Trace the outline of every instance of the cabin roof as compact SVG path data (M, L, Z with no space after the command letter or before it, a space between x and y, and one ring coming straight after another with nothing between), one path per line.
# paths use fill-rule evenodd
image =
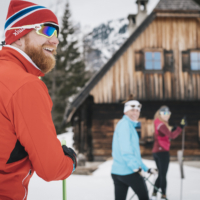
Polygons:
M66 115L67 121L70 121L69 116L71 113L72 112L80 106L88 96L90 92L92 89L104 75L113 65L118 59L127 49L137 38L147 27L154 19L156 17L156 13L152 12L140 25L126 41L121 47L119 50L115 52L115 53L107 63L95 74L81 91L75 98L70 107L67 111Z
M132 34L119 49L119 50L115 52L113 56L108 61L89 81L86 85L77 95L71 105L67 110L66 114L65 115L65 121L70 122L71 118L75 112L90 94L90 92L93 88L98 82L114 64L119 58L128 48L140 35L152 22L156 17L156 13L161 11L170 11L168 10L175 11L187 11L191 10L196 11L200 11L200 6L192 0L160 0L160 1L157 5L152 13L146 17L146 18L136 29Z
M154 10L159 11L157 10L164 11L168 11L166 10L175 11L200 11L200 5L198 5L195 1L191 0L160 0L160 1L157 5Z

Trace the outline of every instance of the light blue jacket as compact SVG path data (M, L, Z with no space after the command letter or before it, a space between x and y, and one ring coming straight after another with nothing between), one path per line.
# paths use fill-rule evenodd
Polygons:
M140 152L139 139L138 135L135 129L137 123L132 121L128 116L124 115L123 117L118 123L115 129L115 130L112 143L112 151L113 163L111 172L112 174L121 175L126 175L134 173L134 170L141 168L145 171L148 171L148 169L144 163L142 161Z

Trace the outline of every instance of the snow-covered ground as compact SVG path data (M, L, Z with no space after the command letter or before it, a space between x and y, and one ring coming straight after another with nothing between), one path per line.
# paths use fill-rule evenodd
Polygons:
M114 200L114 188L112 179L110 174L112 162L112 160L109 160L100 165L98 169L91 175L71 175L67 180L67 200ZM62 181L45 182L40 178L35 173L32 178L29 185L29 189L28 200L62 200ZM186 166L184 166L185 177L186 177L183 181L183 196L182 200L200 200L199 180L200 182L200 169ZM167 193L169 200L176 200L180 199L180 191L181 185L179 164L171 162L169 168L167 179L168 183ZM66 138L68 146L72 146L73 140L72 141L73 133L69 132L62 135L58 136L59 139ZM144 160L144 163L149 167L155 167L154 161ZM127 200L131 198L134 193L130 188L127 196ZM147 181L147 185L151 193L153 188ZM150 181L155 182L155 177L150 177ZM131 200L137 200L138 198L136 196Z

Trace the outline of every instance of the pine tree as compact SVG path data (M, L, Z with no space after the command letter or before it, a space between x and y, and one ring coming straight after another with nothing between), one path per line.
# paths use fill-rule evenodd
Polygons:
M196 3L200 5L200 0L195 0Z
M67 2L65 9L64 16L63 16L61 29L59 37L59 44L57 50L57 58L56 65L52 72L46 75L43 79L49 90L49 92L53 102L52 116L56 128L57 134L61 133L65 129L61 126L63 119L66 106L69 104L69 98L76 94L85 84L87 80L87 73L85 69L85 65L81 57L81 55L77 46L78 42L74 37L75 32L74 28L70 22L70 18L71 16L68 3Z

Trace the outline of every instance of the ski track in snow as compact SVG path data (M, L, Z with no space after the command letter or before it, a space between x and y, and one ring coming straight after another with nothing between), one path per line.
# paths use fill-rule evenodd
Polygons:
M109 160L100 165L98 169L91 175L71 175L67 180L67 200L114 200L114 188L112 179L110 173L112 164L112 160ZM35 172L29 184L29 189L28 200L62 200L62 181L58 181L46 182L40 178L39 178ZM182 200L199 200L200 192L199 187L200 173L200 169L184 166L185 179L183 179L183 196ZM180 199L180 189L181 185L180 172L180 168L178 164L171 162L169 166L169 169L167 177L168 182L167 193L169 200L176 200ZM68 146L72 147L73 141L73 133L69 132L58 136L59 140L66 139ZM149 167L155 167L155 162L148 160L143 160L145 164ZM130 188L127 196L127 200L131 198L134 193ZM153 188L147 181L147 186L151 193ZM155 181L155 177L151 175L150 179L151 183ZM136 196L131 200L139 200ZM160 200L160 194L157 199ZM148 176L148 174L145 175Z

